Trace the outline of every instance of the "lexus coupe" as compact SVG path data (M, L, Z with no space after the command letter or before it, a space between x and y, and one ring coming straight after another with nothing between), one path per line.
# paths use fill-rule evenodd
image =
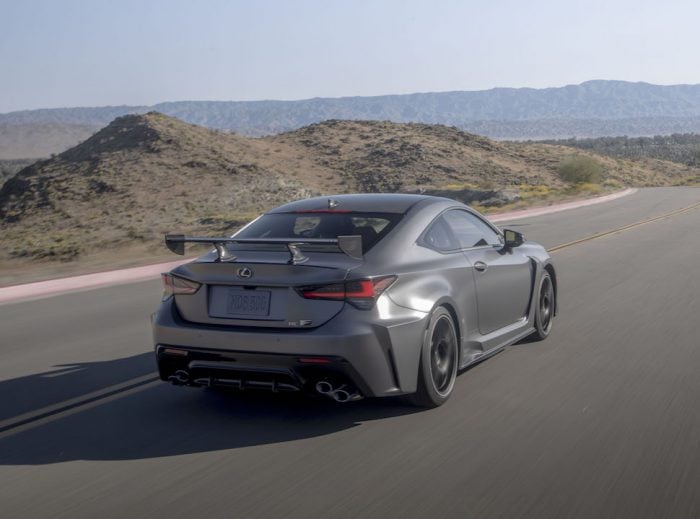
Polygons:
M557 277L549 256L541 245L525 240L519 232L498 229L475 210L448 198L403 194L357 194L314 198L285 204L258 217L231 237L195 237L167 234L166 245L174 252L184 255L185 243L205 243L211 251L163 275L164 292L162 303L151 319L160 378L178 385L314 392L344 403L367 397L405 396L418 406L435 407L445 402L453 391L457 372L528 336L544 340L550 333L556 311Z

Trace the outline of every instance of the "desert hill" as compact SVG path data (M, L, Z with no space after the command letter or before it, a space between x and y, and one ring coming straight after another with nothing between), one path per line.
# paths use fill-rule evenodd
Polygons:
M185 101L159 103L150 107L132 106L83 107L18 111L0 115L0 159L45 157L54 152L61 152L119 116L157 111L191 123L250 136L270 135L292 130L329 119L358 120L384 120L448 125L492 138L518 140L608 136L613 135L646 136L661 134L700 132L700 85L656 85L638 82L596 80L557 88L496 88L488 90L422 93L399 95L308 99L293 101Z
M162 236L165 231L206 232L229 232L263 210L290 200L316 195L347 192L449 190L462 197L466 188L515 192L529 185L547 186L545 190L563 185L556 175L557 166L574 152L569 148L543 144L499 143L446 126L368 121L328 121L271 137L251 138L192 125L158 113L121 116L86 141L50 159L35 163L21 171L0 189L0 262L17 262L43 259L69 261L101 254L163 254ZM596 156L606 173L606 181L614 184L657 185L676 183L698 171L676 164L653 160L635 162Z

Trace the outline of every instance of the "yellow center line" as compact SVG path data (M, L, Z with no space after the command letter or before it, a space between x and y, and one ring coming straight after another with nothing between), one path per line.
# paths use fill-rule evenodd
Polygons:
M550 254L557 251L606 236L624 231L664 219L673 217L700 207L700 202L699 202L680 209L658 216L630 224L611 230L598 233L579 239L559 245L553 247L547 250Z

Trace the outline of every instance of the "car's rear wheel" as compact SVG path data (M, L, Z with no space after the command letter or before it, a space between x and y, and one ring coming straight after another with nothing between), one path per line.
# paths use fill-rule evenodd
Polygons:
M536 340L544 340L551 333L556 303L555 298L555 293L551 277L548 271L545 270L542 274L539 285L536 302L535 317L535 331L531 337Z
M422 407L436 407L442 405L450 396L453 390L458 369L459 347L454 323L451 314L443 307L439 307L433 313L425 335L419 366L417 386L417 392L409 397L410 403Z

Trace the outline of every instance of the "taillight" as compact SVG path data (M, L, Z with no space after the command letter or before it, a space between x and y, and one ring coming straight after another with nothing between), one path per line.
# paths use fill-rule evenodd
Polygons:
M361 309L371 309L378 298L396 280L396 276L386 276L381 278L357 280L327 285L308 287L304 287L297 290L305 299L343 300Z
M163 295L162 299L164 300L173 295L190 295L197 292L201 285L200 283L182 278L168 273L161 274L163 286Z

